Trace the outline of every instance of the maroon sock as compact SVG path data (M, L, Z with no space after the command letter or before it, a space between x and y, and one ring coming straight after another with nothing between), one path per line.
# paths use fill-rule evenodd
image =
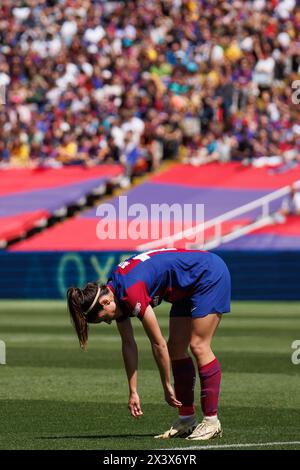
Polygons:
M196 376L193 360L189 357L186 358L172 361L172 367L174 379L174 385L176 397L182 404L182 407L179 408L179 415L184 416L193 415L195 411L194 402L194 388L195 384Z
M217 415L218 409L218 405L220 389L221 377L221 367L216 357L214 360L207 364L203 366L199 369L199 373L201 386L201 405L204 416L212 416Z

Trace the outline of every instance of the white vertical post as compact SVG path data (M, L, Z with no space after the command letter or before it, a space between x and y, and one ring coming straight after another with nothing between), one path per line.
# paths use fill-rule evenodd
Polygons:
M6 346L4 341L0 340L0 365L5 365L6 363Z
M269 202L267 201L263 203L262 208L262 217L265 218L269 216Z
M219 244L221 243L222 235L222 223L219 219L216 223L215 228L215 239Z

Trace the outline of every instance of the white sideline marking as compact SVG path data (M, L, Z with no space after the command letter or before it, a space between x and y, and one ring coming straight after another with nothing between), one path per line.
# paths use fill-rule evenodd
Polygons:
M243 443L245 444L239 443L235 444L217 445L209 445L195 446L183 447L173 448L159 449L161 450L192 450L219 449L233 448L252 447L262 447L266 446L287 445L292 445L299 444L300 446L300 441L288 441L286 442L276 442L254 443Z

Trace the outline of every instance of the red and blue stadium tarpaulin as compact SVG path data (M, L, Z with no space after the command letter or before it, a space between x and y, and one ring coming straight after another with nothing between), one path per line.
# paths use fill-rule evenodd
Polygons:
M151 214L151 205L166 203L170 205L175 204L203 204L205 221L260 198L284 186L289 185L294 181L300 179L300 168L295 168L289 171L282 173L266 168L245 167L237 163L220 164L216 163L204 166L196 167L189 165L176 164L171 168L153 176L143 183L126 192L128 206L138 203L147 208L149 214ZM79 216L49 229L25 241L11 247L10 251L69 250L76 250L80 251L91 250L99 251L104 250L136 250L139 245L151 241L151 234L149 229L149 237L143 240L123 239L112 239L102 240L97 237L96 232L97 224L100 220L96 213L96 207L83 213ZM276 238L268 236L265 240L265 244L261 248L272 248L272 239L276 248L280 247L280 237L284 247L288 249L288 242L291 241L291 249L300 249L300 238L297 236L292 239L288 228L286 233L277 233ZM249 216L253 221L260 214L257 208L246 216L227 223L227 229L232 224L238 223L242 225L249 222ZM118 216L118 198L114 197L105 202L115 207L119 225L121 219ZM278 200L271 205L272 209L278 209L282 201ZM171 230L176 231L178 221L174 220ZM147 225L153 221L146 219L142 222ZM127 217L125 221L129 225L131 218ZM236 239L234 247L238 246L239 239Z
M0 171L0 240L8 240L21 235L32 228L39 220L50 218L56 211L75 204L83 197L87 196L96 188L122 173L122 166L104 165L92 168L70 167L58 169L39 169L35 170L25 169L9 169Z

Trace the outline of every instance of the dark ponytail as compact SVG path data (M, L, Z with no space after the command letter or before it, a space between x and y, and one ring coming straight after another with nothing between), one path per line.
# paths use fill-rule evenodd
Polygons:
M86 316L85 314L92 304L97 294L99 286L96 282L90 282L82 289L75 287L70 287L67 291L67 298L68 308L72 322L75 328L79 341L81 349L86 350L86 347L88 339L88 323L93 323L101 307L100 306L98 301L90 312ZM110 293L106 285L102 285L101 288L99 298L103 295Z

